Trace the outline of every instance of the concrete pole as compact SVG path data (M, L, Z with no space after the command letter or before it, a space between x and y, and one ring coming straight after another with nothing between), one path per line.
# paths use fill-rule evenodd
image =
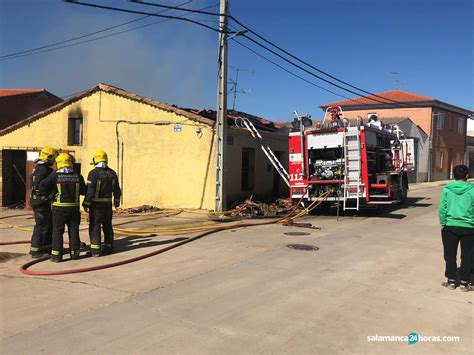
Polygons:
M220 0L220 15L219 28L221 32L219 35L218 62L219 67L218 74L218 95L217 104L216 127L216 184L215 211L219 212L226 209L225 171L225 161L227 121L227 34L227 20L228 0Z

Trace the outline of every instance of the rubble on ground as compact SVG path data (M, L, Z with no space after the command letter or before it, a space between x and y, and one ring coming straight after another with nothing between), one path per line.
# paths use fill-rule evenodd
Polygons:
M115 210L114 213L116 215L124 215L131 214L144 213L155 212L160 211L160 208L154 206L148 205L142 205L142 206L127 208L120 208Z
M252 196L241 203L236 204L231 208L232 212L231 215L236 216L243 216L247 218L262 217L270 217L283 216L291 211L293 207L290 199L278 199L273 203L265 203L252 200Z

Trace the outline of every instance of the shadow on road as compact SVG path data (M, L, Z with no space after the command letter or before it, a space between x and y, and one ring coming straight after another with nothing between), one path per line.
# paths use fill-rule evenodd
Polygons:
M404 204L394 205L372 205L369 207L363 207L358 211L352 210L342 211L342 202L339 209L339 215L341 218L348 217L377 218L400 219L407 217L407 215L401 212L406 208L410 209L415 208L423 208L432 206L432 203L421 203L422 200L429 200L422 197L409 197ZM331 216L337 216L338 212L337 208L337 204L330 206L326 206L312 211L312 215Z
M172 239L162 240L154 240L146 237L136 236L129 236L114 240L114 245L115 253L125 252L131 250L150 247L162 245L179 242L188 239L188 238L181 237Z

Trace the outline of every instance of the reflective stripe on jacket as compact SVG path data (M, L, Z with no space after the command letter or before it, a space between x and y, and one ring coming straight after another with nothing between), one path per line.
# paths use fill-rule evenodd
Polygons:
M75 172L67 173L59 172L55 172L42 181L40 185L40 190L44 193L54 193L55 197L53 201L53 206L62 207L79 207L79 203L80 195L85 195L86 191L86 186L83 177L79 174Z
M87 191L84 203L85 205L89 205L92 203L107 204L111 204L113 199L119 202L121 195L121 190L119 184L117 175L114 170L107 167L96 167L89 172L87 180Z

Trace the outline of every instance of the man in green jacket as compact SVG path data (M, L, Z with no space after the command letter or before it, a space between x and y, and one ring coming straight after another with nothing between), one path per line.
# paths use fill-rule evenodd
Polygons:
M449 183L444 187L439 204L439 218L442 229L442 238L444 250L444 257L446 264L445 274L447 281L441 284L450 289L456 289L456 277L457 265L456 260L458 244L461 244L461 264L459 273L460 279L460 287L461 291L465 291L474 290L474 286L469 284L470 271L474 242L474 185L467 181L469 173L469 169L464 165L459 165L454 168L453 172L455 180Z

